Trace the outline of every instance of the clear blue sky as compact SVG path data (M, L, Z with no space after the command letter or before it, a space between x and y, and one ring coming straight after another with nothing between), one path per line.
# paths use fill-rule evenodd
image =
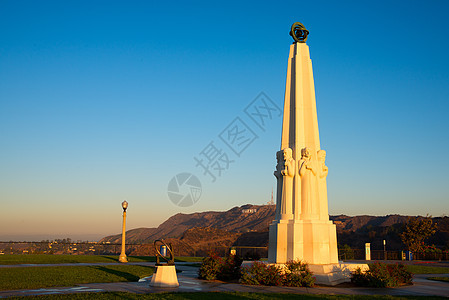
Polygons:
M449 33L447 27L449 1L290 1L276 4L272 1L192 1L3 1L0 6L0 240L68 237L92 240L110 234L120 233L121 224L121 201L128 199L128 228L156 226L173 214L212 210L225 210L248 203L263 204L270 200L275 181L273 173L280 144L281 118L273 118L264 132L244 117L244 108L262 91L282 108L288 53L292 40L288 33L292 22L301 21L311 31L308 39L314 71L321 145L327 151L329 207L330 214L367 215L405 214L438 216L448 214L449 78ZM194 173L202 183L202 196L195 205L185 208L174 205L167 196L167 185L171 178L181 172ZM219 134L237 116L246 122L258 137L238 158L220 143ZM212 140L235 161L213 183L195 164L194 159Z

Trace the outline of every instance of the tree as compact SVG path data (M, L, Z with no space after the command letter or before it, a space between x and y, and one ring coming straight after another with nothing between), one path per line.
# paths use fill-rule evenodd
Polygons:
M409 217L406 224L403 232L400 236L402 241L406 246L407 250L412 252L416 252L423 251L424 245L424 241L435 233L437 229L437 224L433 223L431 216L427 215L424 217Z

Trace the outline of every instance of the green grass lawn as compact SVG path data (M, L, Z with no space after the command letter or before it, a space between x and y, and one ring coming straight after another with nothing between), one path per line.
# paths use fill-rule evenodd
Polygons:
M45 264L68 263L86 263L109 262L118 262L118 256L98 255L61 255L39 254L9 254L11 255L6 254L4 255L0 255L0 265L21 264Z
M443 267L428 266L416 265L407 265L407 269L413 273L414 274L449 274L449 268Z
M21 264L46 264L69 263L97 263L118 262L118 255L60 255L38 254L26 254L10 255L6 254L4 255L0 255L0 265ZM131 256L127 258L131 262L155 262L156 260L154 256ZM176 257L174 261L183 262L198 262L202 261L202 257Z
M181 256L179 257L175 257L175 262L201 262L203 261L203 257L193 257Z
M119 281L138 281L139 279L153 274L154 268L149 266L129 265L112 265L108 266L66 266L44 267L32 267L4 268L0 269L0 290L8 290L27 289L42 288L58 286L73 286L77 284L88 283L121 282Z
M225 299L260 300L279 299L277 300L292 299L314 300L318 299L341 300L351 299L352 300L364 299L389 300L401 300L446 299L443 297L430 297L408 296L372 296L350 295L319 295L266 293L245 293L241 292L231 293L218 292L196 293L169 293L147 294L136 294L116 292L109 292L107 293L86 293L62 295L51 295L28 297L14 297L9 299L37 299L42 300L47 299L51 300L68 299L72 300L93 299L103 300L116 299L127 299L131 300L136 299L151 300L155 299L170 300L190 299L195 300L209 299L220 300Z

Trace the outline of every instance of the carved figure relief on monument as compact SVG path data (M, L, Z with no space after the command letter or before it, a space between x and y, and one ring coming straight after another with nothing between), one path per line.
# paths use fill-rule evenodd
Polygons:
M301 205L302 217L305 219L311 219L314 217L314 213L316 213L316 203L312 203L313 199L314 193L316 193L316 176L317 170L316 165L316 161L312 159L312 156L309 148L306 147L301 150L301 158L299 162L299 173L301 180Z
M326 152L325 150L320 150L317 152L318 166L318 178L317 176L318 187L319 203L320 207L319 211L321 212L320 217L321 220L329 220L328 209L327 187L326 178L328 174L328 168L325 164Z
M295 174L295 161L292 157L292 148L286 148L282 150L284 163L284 169L280 171L283 178L282 197L281 204L282 202L281 211L281 219L288 219L292 218L293 214L292 207L293 209L292 195L293 197L293 177Z
M280 213L282 194L282 188L283 182L282 175L281 173L284 168L283 151L277 151L276 156L277 162L276 169L274 172L274 176L275 176L277 180L276 209L275 215L275 219L278 220L280 219Z

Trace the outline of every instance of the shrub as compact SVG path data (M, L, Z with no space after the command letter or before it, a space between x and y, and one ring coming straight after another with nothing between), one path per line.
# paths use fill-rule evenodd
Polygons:
M225 281L231 281L229 280L239 279L241 274L240 270L243 260L239 257L235 255L231 255L222 260L222 262L223 262L221 266L217 275L217 279Z
M315 279L307 264L300 261L290 261L286 263L284 270L283 283L282 285L286 286L297 287L311 287L315 284Z
M201 266L198 272L198 276L200 279L213 280L217 279L217 275L223 263L222 259L215 253L211 252L208 256L203 259Z
M361 267L357 268L355 272L352 273L351 278L351 282L359 286L369 286L369 282L368 275L364 272L362 272L360 268Z
M389 268L390 275L394 277L398 282L401 286L401 284L405 284L407 285L412 284L413 274L409 271L405 265L401 264L390 264L390 270Z
M405 284L412 284L412 273L402 264L393 264L375 263L373 264L369 264L369 270L362 272L359 267L352 275L351 281L357 285L361 286L376 287L394 287L399 286Z
M443 253L443 251L435 246L436 245L433 245L429 246L424 246L424 252L427 253Z
M217 279L226 281L228 280L239 279L240 275L240 270L242 259L234 255L229 256L224 258L219 257L216 253L211 253L206 257L204 258L200 268L198 272L198 276L200 279L213 280Z
M259 262L256 261L250 265L242 268L241 273L241 277L240 282L244 284L257 285L263 285L274 286L282 284L282 278L281 269L275 265L270 265Z
M307 264L300 261L290 261L286 263L284 269L275 265L266 264L259 262L255 262L247 267L242 268L240 282L244 284L257 285L279 286L280 285L285 286L300 287L305 286L310 287L314 285L315 279L309 269Z

